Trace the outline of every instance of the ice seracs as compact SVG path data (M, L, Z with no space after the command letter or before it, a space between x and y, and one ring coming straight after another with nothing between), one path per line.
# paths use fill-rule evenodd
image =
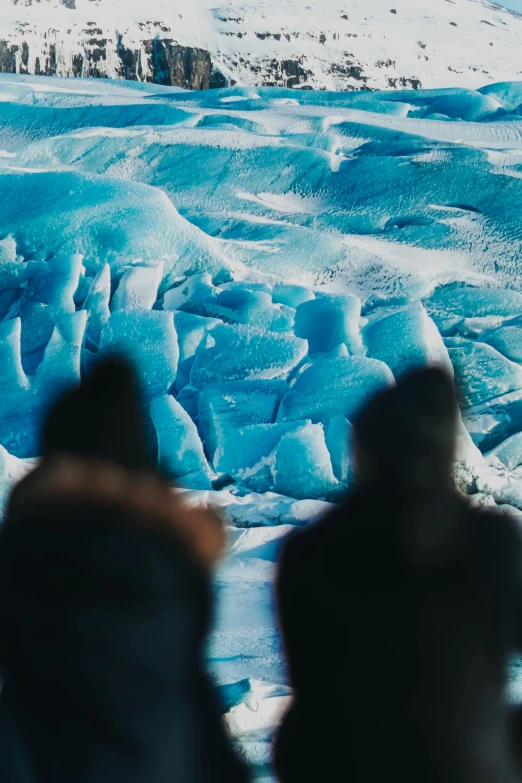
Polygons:
M353 420L370 395L390 385L411 368L436 362L455 374L462 402L455 465L455 484L475 502L512 514L522 507L522 361L519 347L522 318L520 205L522 201L521 134L522 91L514 83L473 90L337 93L242 87L206 92L178 91L135 83L0 76L0 395L0 508L13 481L34 464L44 412L66 385L74 384L100 357L113 352L130 354L138 368L148 428L162 470L176 483L180 503L218 506L230 530L231 550L215 579L219 604L208 662L222 687L223 707L246 755L259 767L268 763L270 733L288 697L270 593L278 547L292 528L318 518L352 486L354 475Z

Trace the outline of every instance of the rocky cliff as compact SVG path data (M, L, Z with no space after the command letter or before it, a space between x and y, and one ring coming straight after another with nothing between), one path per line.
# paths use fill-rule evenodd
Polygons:
M228 84L288 86L297 88L347 90L459 86L474 88L491 81L521 79L522 17L486 0L381 0L307 0L262 0L161 0L0 0L0 72L88 77L124 78L203 90Z

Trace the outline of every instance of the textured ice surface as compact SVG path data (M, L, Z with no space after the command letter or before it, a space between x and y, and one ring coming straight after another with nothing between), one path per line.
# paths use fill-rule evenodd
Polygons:
M397 311L374 320L366 327L363 333L368 355L385 363L390 367L396 379L408 371L429 364L439 365L451 372L452 366L441 336L435 325L420 302L416 302Z
M296 308L295 323L295 334L308 341L310 354L327 352L339 345L345 344L352 353L362 353L362 343L359 326L359 321L361 313L361 304L358 298L348 294L326 294L302 303Z
M301 373L282 401L279 413L280 420L310 419L315 422L327 421L334 416L343 415L349 420L354 416L369 397L393 383L392 371L383 363L377 360L362 357L340 356L317 360Z
M265 764L274 723L288 698L270 594L276 550L289 530L321 515L354 480L351 420L367 399L411 367L435 362L453 369L460 390L464 428L459 436L456 475L459 486L479 503L522 509L522 356L519 338L522 334L522 137L520 133L521 90L516 84L490 87L484 93L461 91L342 93L238 88L196 93L109 82L87 91L88 82L0 78L0 503L10 484L38 458L41 422L50 403L104 354L127 352L137 365L163 468L184 487L185 502L221 505L232 534L232 550L215 579L220 608L208 656L229 710L226 718L252 760Z
M123 353L133 360L142 381L142 392L151 398L169 392L176 378L179 351L173 316L171 312L130 310L113 312L102 330L100 348L101 354Z
M159 263L157 266L151 265L143 267L131 267L125 271L121 277L116 291L112 299L112 310L151 309L157 300L158 292L163 276L163 263Z
M275 380L233 381L205 386L199 396L199 428L202 434L208 455L212 458L217 447L223 445L223 440L228 436L233 438L238 428L252 424L267 424L275 422L280 401L287 389L286 382Z
M446 340L447 349L455 370L455 377L460 395L461 402L464 407L470 407L484 403L502 395L522 389L522 367L506 358L492 347L479 341L473 341L463 338L454 337Z
M285 378L306 355L308 346L305 341L296 337L291 333L287 334L261 330L251 326L222 324L215 327L198 349L190 376L190 383L199 389L211 383L229 380L244 380Z
M522 465L522 432L519 432L504 441L498 446L486 455L487 460L494 466L500 469L506 468L508 470L513 470Z
M330 455L326 445L323 425L306 422L299 427L284 434L274 450L274 464L273 468L274 482L273 489L277 492L297 498L325 498L339 496L341 488L334 474ZM295 471L295 463L306 465L304 470Z
M211 485L210 479L211 473L205 457L202 444L195 425L187 413L171 394L161 397L155 397L152 402L150 410L152 419L158 437L158 462L164 472L180 486L198 487L210 489Z
M290 422L286 423L262 424L254 424L225 431L220 444L214 455L214 466L217 471L230 475L242 484L256 492L265 492L274 488L275 450L281 439L288 432L299 430L303 422Z
M483 332L483 340L509 359L522 364L522 320L519 316L508 321L503 326Z
M464 288L456 288L442 291L429 298L425 303L427 310L443 334L452 334L467 319L496 318L501 321L517 315L521 312L522 302L522 295L516 291L500 289Z

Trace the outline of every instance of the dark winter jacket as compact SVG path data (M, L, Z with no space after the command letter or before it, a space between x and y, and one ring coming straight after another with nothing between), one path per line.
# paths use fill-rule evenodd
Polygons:
M277 591L281 624L295 700L280 729L275 750L275 762L281 783L300 783L341 780L374 783L387 779L448 783L498 782L515 780L508 742L505 690L508 655L520 647L517 632L522 616L520 573L521 551L519 533L503 515L468 510L461 505L458 551L454 559L432 569L420 570L409 562L392 531L399 510L392 499L356 495L330 517L289 539L282 556Z
M177 507L166 482L158 476L136 381L127 363L113 357L100 362L82 384L65 395L49 413L42 439L42 465L15 488L0 533L0 666L3 688L0 699L0 783L244 783L248 778L227 737L213 689L204 669L203 652L212 614L210 560L223 529Z
M295 700L284 718L275 744L275 764L281 783L315 783L320 780L377 783L387 780L419 783L512 783L517 777L511 749L505 689L509 655L519 649L522 614L522 545L516 522L501 513L472 510L450 482L456 412L451 382L434 369L417 373L375 399L354 423L363 465L358 486L346 502L321 521L291 536L283 550L277 585L278 608Z
M245 782L246 773L235 757L225 733L213 691L203 667L203 646L209 625L211 606L209 580L185 552L182 544L162 531L134 526L116 510L58 504L25 509L23 518L10 518L0 533L0 659L4 680L0 711L0 780L4 783L221 783Z

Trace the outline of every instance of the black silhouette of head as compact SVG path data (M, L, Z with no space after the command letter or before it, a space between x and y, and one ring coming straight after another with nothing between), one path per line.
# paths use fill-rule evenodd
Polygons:
M109 357L100 361L85 380L80 385L63 396L48 415L42 437L42 456L45 458L61 452L79 457L111 461L131 470L154 470L155 460L147 438L143 413L136 379L130 366L123 358Z
M359 477L362 484L376 483L389 485L400 491L432 491L449 484L454 456L458 406L453 382L449 375L439 368L431 367L413 371L399 380L397 384L374 397L353 422L355 431Z

